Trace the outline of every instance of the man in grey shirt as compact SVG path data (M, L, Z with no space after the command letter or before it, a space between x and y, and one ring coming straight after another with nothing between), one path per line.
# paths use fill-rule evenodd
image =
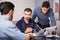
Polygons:
M36 7L33 12L32 20L35 20L36 17L38 17L38 22L37 22L39 26L43 29L47 27L54 26L56 26L56 22L54 17L54 13L52 8L50 8L50 3L48 1L44 1L42 4L42 7ZM50 22L51 20L51 24L50 26Z

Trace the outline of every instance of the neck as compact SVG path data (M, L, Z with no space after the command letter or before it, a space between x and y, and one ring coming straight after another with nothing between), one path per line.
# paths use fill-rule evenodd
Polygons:
M28 25L29 22L30 21L24 18L24 20Z
M9 20L9 16L7 15L3 15L5 18Z

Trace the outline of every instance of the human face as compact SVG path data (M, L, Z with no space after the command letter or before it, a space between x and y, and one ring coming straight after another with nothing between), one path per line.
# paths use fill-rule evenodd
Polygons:
M45 14L48 12L49 8L43 7L42 8L42 13Z
M25 11L24 12L24 19L29 20L31 18L31 14L33 13Z

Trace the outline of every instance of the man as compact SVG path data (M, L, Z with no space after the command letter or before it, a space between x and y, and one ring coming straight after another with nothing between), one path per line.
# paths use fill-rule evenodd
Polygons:
M30 36L30 34L25 34L20 31L11 21L13 17L14 7L14 5L10 2L1 2L0 5L0 10L1 14L0 19L0 40L29 40Z
M16 25L23 33L32 33L33 30L37 32L41 29L32 19L31 21L32 10L30 8L26 8L24 11L24 15L21 20L18 21Z
M42 4L42 7L39 7L35 8L35 10L33 12L32 20L35 20L36 17L38 17L38 23L37 21L38 25L41 25L39 26L43 29L47 27L54 26L56 26L56 22L54 17L54 13L52 8L50 8L50 3L48 1L44 1ZM51 23L51 24L50 25L50 23Z

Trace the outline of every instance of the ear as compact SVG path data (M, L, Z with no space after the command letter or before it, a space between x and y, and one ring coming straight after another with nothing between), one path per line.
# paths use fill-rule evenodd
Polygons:
M10 10L9 13L9 15L13 14L13 10Z
M10 15L11 14L11 10L7 13Z

